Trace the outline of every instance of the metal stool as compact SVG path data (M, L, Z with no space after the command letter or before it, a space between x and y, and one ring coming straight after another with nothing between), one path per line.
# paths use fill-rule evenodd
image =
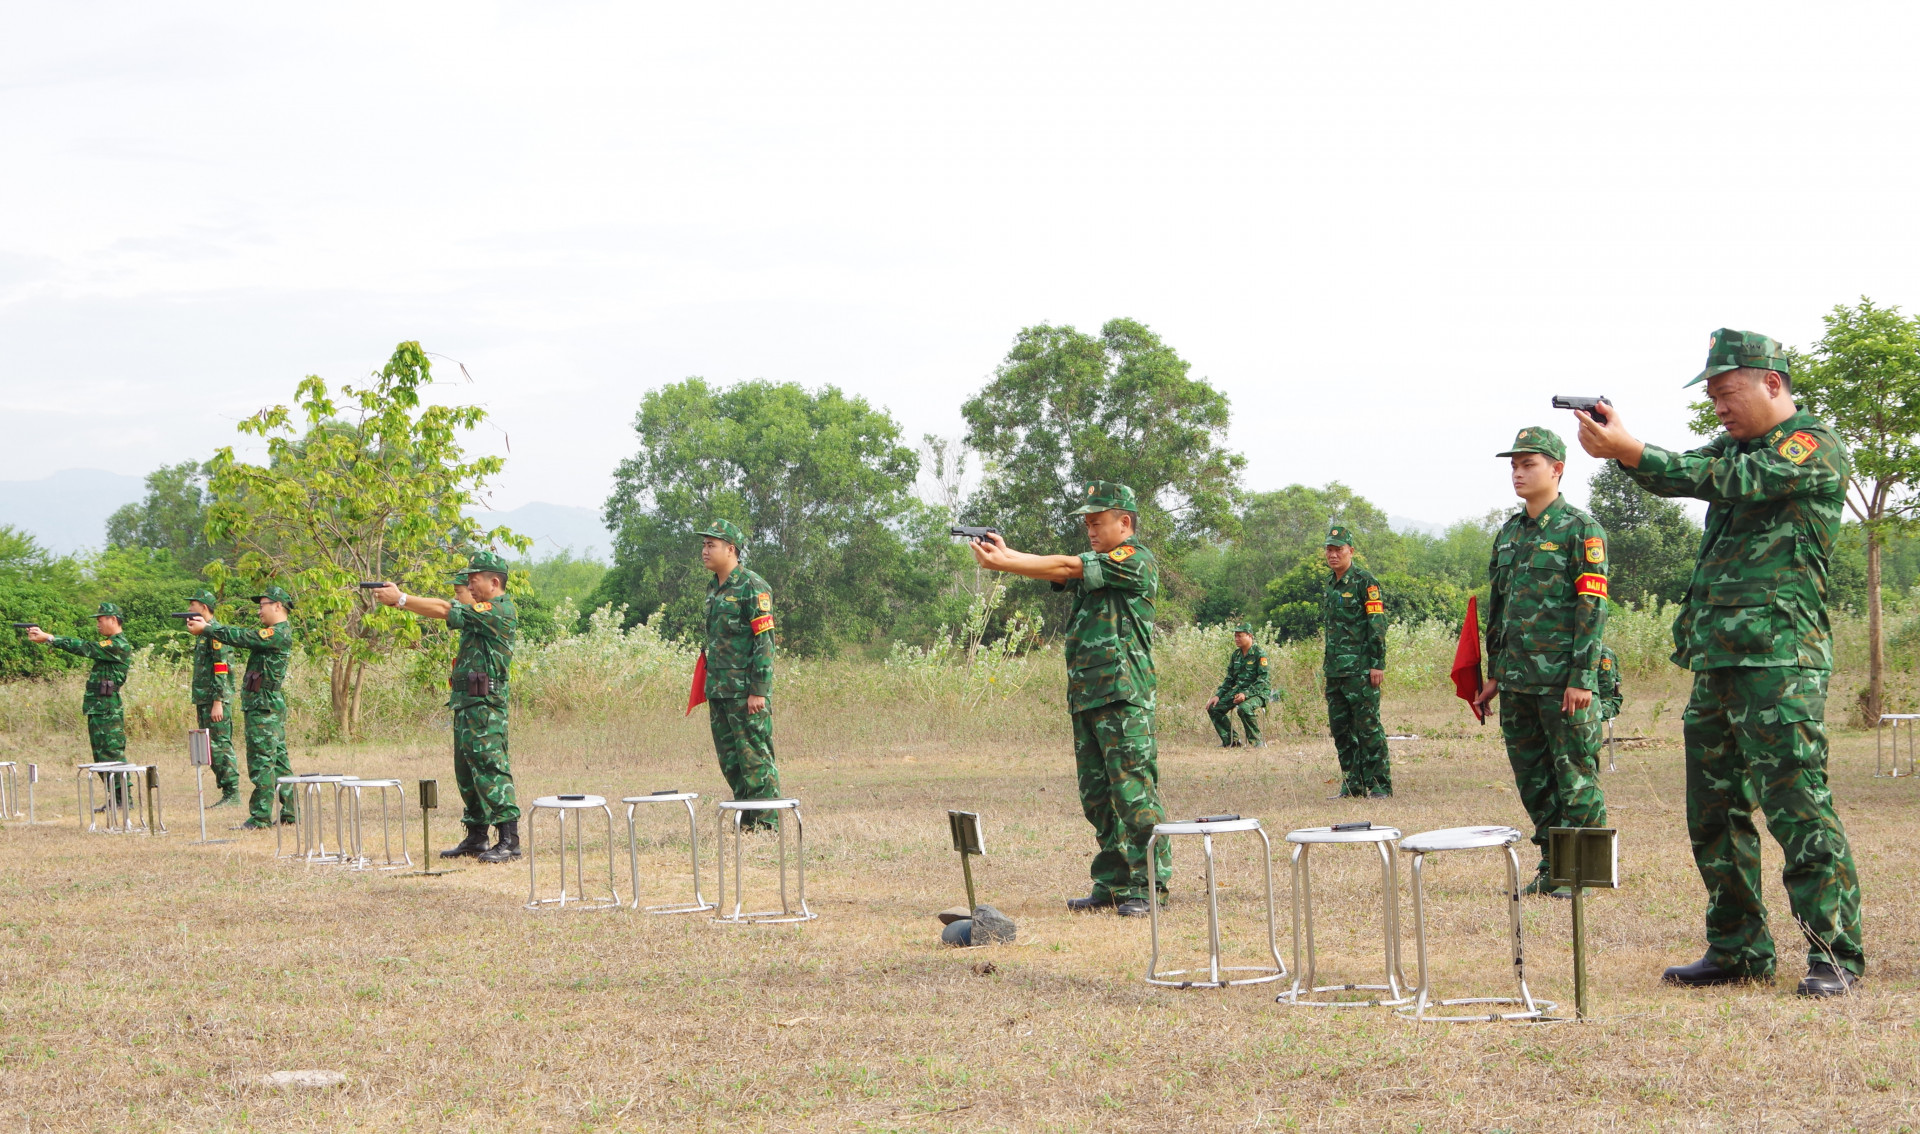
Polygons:
M698 792L662 791L643 796L625 797L629 849L631 880L632 908L653 914L671 914L701 912L716 908L715 904L705 902L699 889L699 876L697 818L692 801L699 798ZM694 901L690 904L641 906L638 870L638 856L635 818L637 807L642 804L682 802L688 814Z
M1910 776L1916 775L1915 744L1915 730L1920 727L1920 714L1882 714L1878 719L1876 731L1876 766L1874 774L1875 778ZM1898 742L1903 726L1909 742L1907 769L1903 773L1899 767ZM1882 745L1892 723L1891 746L1892 757L1890 769L1882 773Z
M1292 846L1292 883L1293 955L1296 970L1302 965L1302 943L1304 934L1304 973L1296 976L1293 986L1276 998L1279 1003L1301 1006L1340 1008L1373 1006L1398 1007L1414 998L1401 966L1398 909L1397 865L1391 847L1402 837L1399 829L1355 824L1301 829L1287 833L1286 840ZM1316 960L1310 875L1310 849L1315 844L1361 844L1375 844L1381 861L1385 984L1348 984L1315 986ZM1384 992L1389 995L1363 1000L1310 1000L1309 995L1344 991Z
M1179 988L1216 988L1263 983L1280 979L1288 973L1277 949L1270 840L1258 819L1235 816L1209 816L1197 820L1155 823L1146 846L1146 862L1154 863L1157 839L1179 835L1202 836L1207 896L1209 963L1206 980L1179 980L1191 970L1160 971L1157 967L1159 954L1158 909L1160 904L1152 894L1149 899L1151 953L1145 981L1154 985ZM1247 832L1258 834L1263 846L1266 893L1266 925L1271 966L1222 966L1213 835ZM1221 973L1250 972L1258 975L1234 979L1223 979Z
M525 908L534 911L548 905L562 910L571 902L579 909L590 911L619 909L622 904L617 894L613 863L613 816L604 797L585 794L538 797L533 803L528 815L526 856L529 867L529 897ZM608 881L608 897L604 899L585 898L584 875L584 840L582 826L582 812L595 808L602 810L606 818ZM542 809L553 811L557 820L559 839L560 889L557 898L537 898L536 849L537 818ZM576 882L582 893L568 897L565 868L567 816L574 815Z
M17 761L0 761L0 819L10 819L22 817L19 807L19 798L17 780Z
M150 766L121 762L99 762L78 765L76 792L84 783L85 799L80 813L88 819L87 831L115 834L165 833L164 823L156 816L150 821L138 797L146 795ZM104 823L93 818L94 788L97 776L104 798ZM150 799L153 806L158 807L157 799Z
M1616 771L1616 742L1614 732L1614 718L1609 717L1605 722L1605 738L1603 742L1608 754L1608 763L1606 771L1611 772Z
M1417 1021L1464 1022L1535 1019L1557 1006L1552 1002L1535 1000L1525 980L1522 944L1519 863L1513 847L1526 837L1518 830L1505 826L1477 826L1444 829L1420 833L1401 840L1400 851L1412 854L1412 880L1419 980L1414 1003L1395 1009L1403 1017ZM1428 853L1500 847L1506 860L1508 888L1507 895L1513 968L1519 997L1433 998L1424 917L1423 890L1423 861ZM1519 1007L1521 1011L1443 1016L1429 1014L1429 1008L1486 1005Z
M339 785L359 778L351 775L310 773L277 777L276 787L292 787L297 797L295 829L296 848L292 854L282 854L282 808L280 791L274 791L272 820L276 834L276 857L299 858L309 864L342 864L346 863L344 818L342 812ZM324 839L324 787L328 785L335 785L334 815L336 830L335 851L328 852Z
M350 779L336 785L336 814L344 810L347 816L346 827L348 841L343 844L342 864L357 870L374 869L384 871L411 867L413 863L407 847L405 792L399 779ZM380 809L379 829L382 836L383 858L376 864L366 852L363 841L362 792L370 789L379 791ZM402 856L397 860L392 857L391 819L388 807L389 792L396 794ZM343 794L346 806L341 808Z
M736 903L732 915L715 914L713 921L731 925L796 923L814 920L818 915L807 908L804 890L804 823L797 798L723 801L719 803L717 817L719 822L718 855L719 893L715 908L723 907L725 900L725 852L726 816L731 811L736 855ZM787 899L786 826L783 822L779 828L779 869L781 909L743 913L741 909L744 899L741 877L743 857L743 812L781 810L791 812L796 830L799 910L795 913Z

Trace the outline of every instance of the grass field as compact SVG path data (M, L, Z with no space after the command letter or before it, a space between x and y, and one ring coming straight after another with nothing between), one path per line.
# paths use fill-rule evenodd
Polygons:
M1914 780L1874 779L1872 734L1837 732L1832 777L1864 881L1870 980L1847 1002L1809 1003L1791 995L1803 966L1771 842L1765 844L1773 927L1783 953L1779 985L1708 991L1663 990L1659 969L1700 955L1702 894L1685 845L1677 674L1632 688L1623 734L1648 734L1603 781L1623 842L1624 889L1591 900L1595 1019L1585 1024L1413 1026L1378 1008L1329 1012L1276 1006L1272 986L1184 993L1145 986L1146 924L1063 911L1062 898L1084 892L1092 840L1078 812L1063 719L1035 716L1008 727L796 708L778 718L785 788L808 808L812 925L741 930L690 917L524 911L525 865L475 866L424 880L275 862L269 833L201 847L181 745L141 740L132 756L163 766L172 835L153 839L79 834L70 778L54 774L39 796L41 825L0 830L0 1121L17 1130L567 1129L1148 1130L1896 1130L1920 1127ZM1412 830L1479 822L1524 824L1495 729L1474 727L1457 702L1426 692L1388 698L1387 726L1426 738L1395 744L1396 799L1328 802L1333 755L1327 740L1295 731L1256 751L1220 749L1190 726L1162 738L1162 784L1173 817L1230 811L1261 817L1273 831L1362 817ZM701 718L667 712L592 728L545 722L517 727L514 751L522 801L554 791L722 790ZM1436 970L1444 993L1503 992L1503 914L1492 856L1435 861L1428 877ZM1366 980L1378 967L1377 867L1358 849L1316 859L1324 974ZM962 805L984 812L990 854L976 868L981 895L1020 922L1017 945L943 950L932 913L964 898L941 811ZM410 742L296 748L296 769L441 780L437 847L458 834L445 738L427 732ZM1529 971L1536 994L1572 1006L1568 905L1528 898ZM1251 845L1223 839L1223 915L1230 951L1250 957L1261 934ZM1177 846L1167 963L1204 956L1196 845ZM652 901L673 900L687 883L685 833L664 816L642 838L643 889ZM344 1071L344 1088L289 1093L256 1085L266 1072L303 1067ZM12 739L12 757L67 769L81 754L78 736ZM708 897L712 896L712 811L702 807ZM1282 949L1288 952L1284 872L1279 875Z

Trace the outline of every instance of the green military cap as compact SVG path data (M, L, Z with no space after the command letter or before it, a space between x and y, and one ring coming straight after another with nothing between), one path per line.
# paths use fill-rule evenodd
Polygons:
M469 573L486 572L498 573L504 575L509 573L507 562L500 554L490 551L476 551L471 555L467 569Z
M1137 513L1138 509L1134 492L1129 486L1116 482L1095 480L1086 485L1081 505L1069 514L1074 515L1083 515L1115 510Z
M1354 540L1350 527L1336 523L1330 525L1324 546L1354 546Z
M1768 369L1784 375L1790 374L1790 365L1781 347L1775 340L1756 333L1722 328L1712 332L1706 366L1687 386L1702 382L1718 374L1742 368Z
M746 538L741 530L729 520L715 518L704 528L694 534L724 540L732 544L737 548L745 548Z
M1495 457L1510 457L1526 453L1537 453L1547 456L1552 460L1563 462L1566 458L1566 446L1561 437L1553 431L1544 427L1525 427L1518 432L1510 449L1496 454Z
M293 607L294 600L291 594L284 588L276 584L267 586L261 593L249 597L254 601L270 601L279 603L289 608Z
M1231 632L1236 633L1245 633L1250 635L1254 632L1249 622L1243 622L1233 626Z
M470 580L471 571L468 569L461 569L452 573L450 580L453 585L458 586L464 586L468 584Z
M217 605L218 600L214 593L208 588L201 588L189 595L189 601L201 603L211 609Z
M119 618L124 617L121 608L113 602L101 602L96 612L96 617L112 617Z

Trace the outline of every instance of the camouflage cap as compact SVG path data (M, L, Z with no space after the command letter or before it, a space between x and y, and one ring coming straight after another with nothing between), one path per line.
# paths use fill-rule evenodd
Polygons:
M1354 546L1354 541L1351 529L1345 525L1337 523L1330 525L1324 546Z
M502 556L493 551L476 551L471 555L467 569L469 573L482 572L491 572L505 575L509 573L508 564Z
M267 586L263 591L250 597L254 601L270 601L279 603L289 608L293 607L294 599L286 589L276 584Z
M697 531L696 535L724 540L732 544L737 548L745 548L747 540L741 529L731 522L724 519L715 518L706 527Z
M1518 432L1510 450L1496 453L1495 457L1510 457L1527 453L1536 453L1544 455L1555 461L1565 461L1567 451L1563 439L1552 430L1544 427L1525 427Z
M101 602L96 612L96 617L106 617L123 618L123 613L120 607L112 602Z
M1231 632L1237 634L1243 633L1251 635L1254 632L1249 622L1242 622L1235 625L1231 628Z
M1119 510L1137 514L1138 508L1134 492L1130 487L1116 482L1096 480L1087 484L1079 507L1071 511L1070 515L1086 515L1112 510Z
M188 597L188 601L201 603L210 609L217 605L218 599L212 590L207 588L199 588Z
M1718 374L1742 368L1768 369L1784 375L1790 374L1790 365L1781 347L1775 340L1756 333L1721 328L1711 334L1706 367L1685 386L1697 384Z
M452 573L450 577L451 584L455 586L464 586L468 585L470 579L471 571L463 568Z

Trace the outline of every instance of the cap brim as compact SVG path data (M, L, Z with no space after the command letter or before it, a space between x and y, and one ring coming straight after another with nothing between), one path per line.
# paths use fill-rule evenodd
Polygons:
M1737 365L1730 365L1709 366L1693 379L1682 387L1686 388L1705 381L1713 376L1742 368Z
M1506 451L1494 454L1495 458L1503 458L1531 454L1536 454L1546 456L1552 460L1563 461L1567 458L1563 455L1557 455L1550 451L1542 449L1525 448Z

